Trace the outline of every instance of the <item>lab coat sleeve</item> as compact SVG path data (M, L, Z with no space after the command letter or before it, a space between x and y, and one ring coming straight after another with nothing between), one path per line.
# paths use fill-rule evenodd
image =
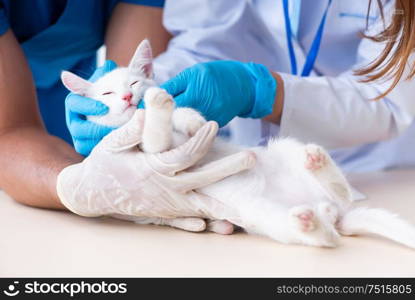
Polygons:
M263 42L271 44L272 34L262 22L251 1L222 1L200 0L196 1L190 0L165 1L163 24L173 37L169 43L167 51L155 59L154 66L155 79L159 84L169 79L184 69L198 63L216 60L224 60L253 61L265 64L267 59L261 59L267 56L267 49L263 46ZM257 41L260 36L262 43Z
M408 110L388 97L377 101L371 100L382 92L376 86L361 83L351 75L344 75L336 77L299 77L281 73L284 83L284 104L280 130L280 136L293 136L305 142L314 142L322 145L330 149L348 147L389 139L405 130L412 122L413 116Z
M163 24L167 31L173 36L169 43L166 51L158 56L153 61L153 67L155 76L155 80L159 85L175 76L185 69L197 63L209 60L205 55L193 48L195 37L194 30L194 26L192 23L192 16L200 9L197 3L193 1L181 0L176 0L172 1L166 1L163 16Z
M229 32L229 25L221 26L219 31L217 23L222 24L227 22L223 19L228 16L230 10L232 5L227 4L227 1L213 1L205 0L201 1L181 0L175 0L173 1L166 1L164 9L163 24L167 30L173 37L170 41L166 51L154 59L154 72L156 82L160 84L168 80L187 68L197 63L226 58L219 49L223 48L221 44L217 41L218 30L222 36L227 35L232 36ZM240 9L241 4L237 2L235 9Z
M155 77L155 81L159 84L161 84L173 77L183 70L197 63L202 62L208 61L209 59L183 49L173 47L169 47L167 51L161 54L153 60L153 65Z

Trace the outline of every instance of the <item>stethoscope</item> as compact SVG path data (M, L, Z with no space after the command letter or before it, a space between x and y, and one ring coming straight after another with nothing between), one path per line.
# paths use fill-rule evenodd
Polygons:
M328 0L327 6L321 20L315 36L308 53L300 76L309 76L314 66L319 50L323 34L326 18L329 8L331 4L332 0ZM283 2L284 16L285 22L287 43L291 66L291 72L294 76L298 74L297 69L297 63L292 40L293 38L292 30L289 15L288 0L282 0Z
M303 77L309 76L314 66L319 50L324 30L325 23L327 14L332 1L333 0L328 0L328 2L316 33L310 48L307 54L305 62L302 71L300 75ZM285 22L287 43L291 66L291 73L294 75L298 75L297 67L297 63L292 38L293 40L293 36L289 14L288 0L282 0L283 2L284 18ZM266 122L261 122L261 134L263 141L259 144L264 146L267 142L266 140L270 133L270 124Z

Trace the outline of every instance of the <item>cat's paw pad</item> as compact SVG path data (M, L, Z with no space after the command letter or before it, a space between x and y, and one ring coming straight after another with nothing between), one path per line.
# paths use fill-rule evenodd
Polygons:
M319 146L313 144L309 144L305 146L305 168L311 171L316 171L322 168L328 164L329 160L325 151Z
M290 211L291 216L293 219L294 223L300 231L305 232L310 232L316 229L317 226L316 221L316 217L314 211L310 208L306 206L301 206L297 207L293 207Z
M319 215L324 218L329 222L334 225L337 221L339 217L339 212L337 206L331 203L327 202L321 202L323 203L319 203L318 207Z
M172 96L169 94L163 89L156 87L151 87L146 90L144 97L144 100L146 108L150 108L165 109L172 110L174 107L174 102Z
M203 116L198 112L193 109L189 108L179 108L174 111L173 116L173 121L174 129L179 132L185 135L190 137L194 135L206 122Z

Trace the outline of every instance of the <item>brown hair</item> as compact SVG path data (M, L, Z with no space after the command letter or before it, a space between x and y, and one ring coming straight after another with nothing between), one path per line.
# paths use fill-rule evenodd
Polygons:
M378 96L375 100L380 99L389 93L398 83L402 77L406 68L408 62L408 58L415 49L415 0L395 0L395 7L392 18L391 23L386 25L381 32L373 36L364 36L374 41L385 43L385 47L379 57L374 60L367 66L356 71L355 74L359 76L364 76L361 82L370 82L381 79L386 80L393 79L391 86L382 94ZM415 63L409 66L409 74L404 78L407 80L415 76ZM376 0L380 10L382 19L384 22L383 6L381 0ZM371 6L373 0L369 0L368 15L370 10Z

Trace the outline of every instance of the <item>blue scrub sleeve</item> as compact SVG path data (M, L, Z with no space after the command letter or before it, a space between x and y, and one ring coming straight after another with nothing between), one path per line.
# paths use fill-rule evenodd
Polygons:
M147 6L160 7L164 7L164 4L165 0L122 0L121 2L129 3L134 4L142 5Z
M9 25L7 17L5 13L5 11L2 7L0 2L0 35L2 35L9 29Z

